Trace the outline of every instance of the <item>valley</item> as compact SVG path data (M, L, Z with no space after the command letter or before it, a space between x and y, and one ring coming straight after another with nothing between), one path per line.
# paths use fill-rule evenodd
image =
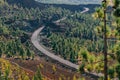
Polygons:
M119 1L117 0L114 2L110 0L110 3L105 1L102 2L97 0L55 0L57 1L51 0L1 0L0 3L0 80L101 80L106 79L106 73L109 80L116 79L120 80L120 43L119 38L120 40L119 23L120 19L119 12ZM111 13L107 12L107 10L111 10Z

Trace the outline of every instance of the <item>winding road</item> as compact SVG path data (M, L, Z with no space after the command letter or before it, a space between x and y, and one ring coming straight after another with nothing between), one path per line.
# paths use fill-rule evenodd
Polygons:
M43 45L39 43L39 41L38 36L40 32L41 32L44 27L43 25L42 27L41 27L34 32L31 38L31 40L34 46L40 51L51 58L61 63L76 69L80 68L79 67L79 65L74 64L67 60L63 60L65 59L58 57L57 55L53 55L55 54L50 52L41 46L43 46Z
M54 60L55 60L63 64L75 69L79 69L79 65L73 63L60 57L56 55L53 54L55 53L48 51L50 50L48 50L44 48L45 46L40 43L39 42L40 38L39 37L40 32L44 29L45 26L43 26L39 28L33 32L31 39L31 41L36 48L44 54L53 59ZM91 73L89 72L90 75L98 76L99 76L99 77L104 75L102 73L96 74L98 73L92 73L94 72ZM53 23L59 23L61 21L66 19L68 17L63 17L63 18L56 21ZM86 9L81 12L82 14L90 10L88 9L90 8L83 8ZM72 14L71 17L73 16Z
M44 54L53 59L59 62L72 68L77 69L79 68L79 65L73 63L60 57L56 55L53 54L55 53L50 52L44 48L42 44L39 43L39 37L38 39L39 34L43 29L45 26L43 26L41 27L36 30L35 31L32 35L31 40L31 41L36 48ZM63 18L56 21L53 23L59 23L61 21L66 19L68 17L63 17ZM84 7L84 10L80 12L82 13L86 13L85 12L89 11L89 8ZM73 15L72 14L72 16L73 16Z
M65 20L67 17L64 17L60 19L53 22L54 23L56 24L60 22L61 21ZM84 6L84 10L80 12L81 14L85 13L89 11L89 8L85 7ZM72 18L74 15L71 15Z

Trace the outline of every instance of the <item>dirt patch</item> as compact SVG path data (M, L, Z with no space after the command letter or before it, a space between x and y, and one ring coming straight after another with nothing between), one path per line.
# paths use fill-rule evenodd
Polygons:
M53 68L53 64L45 61L43 59L39 60L24 60L16 59L18 60L14 59L10 58L12 59L8 59L12 62L15 62L16 63L20 66L26 69L24 70L28 72L30 71L26 70L27 69L32 70L34 73L30 73L33 75L37 70L37 66L40 65L44 66L43 67L42 69L41 67L41 71L42 75L43 75L51 79L52 80L59 80L57 79L62 78L62 80L73 80L73 76L76 75L78 78L78 74L75 72L71 72L61 68L59 66L55 65L56 70L54 73Z

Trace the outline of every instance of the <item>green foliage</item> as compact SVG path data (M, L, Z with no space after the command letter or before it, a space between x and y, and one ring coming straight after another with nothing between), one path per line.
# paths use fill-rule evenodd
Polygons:
M103 36L101 35L97 35L95 30L94 29L99 23L99 22L97 19L96 21L90 17L92 15L85 14L87 15L82 14L82 15L76 12L73 17L70 17L63 21L61 21L61 24L66 24L65 27L62 27L66 30L61 29L56 26L56 28L52 28L52 25L49 25L49 27L44 29L44 34L48 37L45 39L49 40L44 42L45 46L51 47L52 50L55 51L56 55L60 55L65 59L69 60L74 63L77 63L78 56L80 55L80 57L84 57L87 62L88 55L89 53L87 52L94 53L99 53L103 51ZM84 54L79 54L80 52L80 50L85 50L85 54L83 53ZM81 48L81 47L85 47L86 48ZM110 44L110 46L112 45L114 44ZM107 30L110 31L110 29ZM48 30L49 28L49 32ZM57 33L56 31L57 29ZM109 43L111 43L110 41Z
M37 71L32 80L43 80L40 70L40 67L38 67Z
M117 29L116 28L117 32L117 35L120 35L120 0L114 0L114 7L113 5L114 10L113 14L115 17L115 19L117 26L116 25Z
M25 43L30 44L26 42L29 38L29 35L28 37L27 32L32 31L34 27L31 28L31 26L36 26L41 24L43 20L46 21L51 21L58 20L56 19L63 17L61 16L66 16L71 13L70 11L60 8L56 8L52 6L46 8L42 10L39 8L23 8L22 6L20 7L16 5L18 4L10 5L8 3L3 0L1 0L0 5L1 14L0 15L0 39L1 37L0 42L1 42L0 47L1 47L0 50L0 55L1 57L3 53L4 54L8 57L12 57L15 56L19 57L20 56L24 59L34 57L34 52L32 52L29 48L31 47L27 45L23 45L22 43ZM34 24L33 22L34 20ZM6 40L7 39L9 40Z
M92 67L94 66L91 66L89 63L87 66L86 64L86 69L90 72L94 69Z
M88 58L88 52L85 48L81 48L80 53L81 57L82 55L83 60L86 60L87 62Z
M116 17L120 17L120 7L118 7L114 12L114 14Z
M116 72L118 76L119 80L120 78L120 65L119 63L116 67Z
M79 69L81 73L83 73L87 63L89 63L88 67L86 68L90 71L94 70L93 65L95 61L99 61L104 59L100 59L98 58L102 56L97 57L97 60L95 55L91 55L91 53L99 53L103 52L103 36L98 34L103 31L103 25L100 29L95 27L98 26L100 22L98 19L94 20L91 16L91 14L80 14L80 12L76 12L74 13L68 10L52 6L47 7L43 9L37 8L29 8L15 5L10 5L2 0L0 2L0 50L0 56L5 55L8 57L20 57L24 59L30 58L34 58L34 52L30 50L31 45L30 47L28 40L30 36L29 37L29 32L31 32L38 27L35 27L44 24L49 27L45 29L45 33L47 36L48 43L47 45L52 48L51 49L55 51L57 55L60 55L65 59L69 60L74 63L77 63L78 57L83 58L81 62L82 62ZM103 13L103 8L107 6L107 4L103 3L102 4L102 9L100 8L96 8L97 12L95 16L95 17L99 17L102 20L104 16ZM65 24L66 25L62 27L58 27L51 23L52 22L61 18L65 16L69 16L66 20L62 21L61 20L61 24ZM42 80L42 76L40 72L39 68L36 74L33 79L34 80ZM99 63L101 64L97 65L98 72L102 71L101 68L103 67L103 63ZM116 9L118 9L113 13L119 17L119 8ZM115 7L119 7L119 1L115 0L116 2ZM119 49L116 53L119 60ZM9 70L5 70L7 76L8 76ZM108 32L110 32L112 28L108 27ZM110 70L109 72L111 76L112 74L113 70ZM111 43L110 46L115 45L110 42L107 43ZM28 79L27 75L24 79ZM71 14L73 14L73 17L70 17ZM4 77L0 77L0 80L3 78ZM81 47L85 47L86 48L81 48ZM111 48L108 47L110 50L112 47ZM54 71L56 71L55 69L54 67Z
M120 0L114 0L114 8L118 8L120 4Z
M7 27L2 25L0 25L0 34L9 35L9 31Z
M120 50L117 50L116 53L117 59L119 63L120 61Z
M14 64L15 65L12 64L8 61L0 58L0 80L30 80L30 77L27 75L30 74L21 69L18 65ZM32 76L31 75L31 77L32 77Z
M28 76L25 76L23 80L30 80Z
M108 73L111 79L114 78L115 71L114 68L109 68L108 71Z
M101 21L104 17L104 14L103 9L99 8L96 8L96 11L99 19L100 17ZM104 7L104 4L103 5Z
M5 71L5 80L9 80L10 69L9 65Z
M104 77L101 77L97 80L104 80Z
M80 65L79 70L79 71L82 75L85 71L84 69L85 67L85 63L84 62Z
M119 43L114 46L114 51L116 58L116 59L120 64L120 44Z

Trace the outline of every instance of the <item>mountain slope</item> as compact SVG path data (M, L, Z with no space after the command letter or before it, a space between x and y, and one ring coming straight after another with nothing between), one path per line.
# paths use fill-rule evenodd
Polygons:
M99 3L103 0L35 0L43 3L48 3L53 4L51 3L55 4L53 3L58 4L101 4Z
M35 1L36 0L5 0L10 4L16 4L20 6L30 8L34 8L38 7L43 9L44 7L44 5Z

